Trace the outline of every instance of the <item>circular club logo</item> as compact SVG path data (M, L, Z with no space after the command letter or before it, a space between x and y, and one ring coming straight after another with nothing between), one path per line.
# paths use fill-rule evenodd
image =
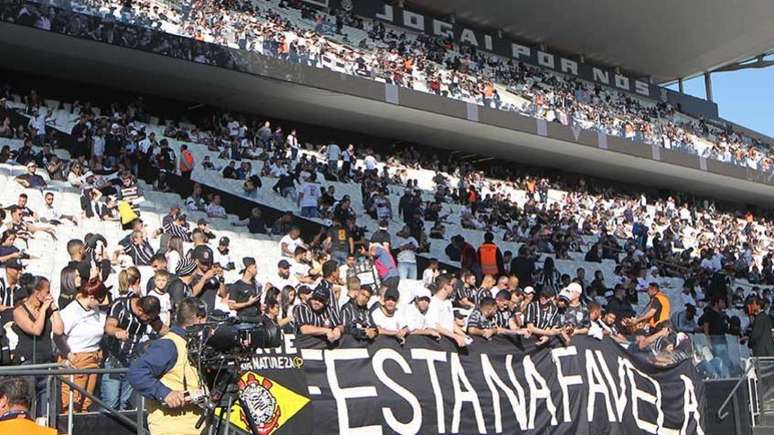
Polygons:
M272 433L278 426L278 422L280 415L280 411L277 400L271 392L273 386L272 382L265 378L260 383L256 377L248 375L248 379L241 386L241 398L258 434L265 435ZM244 415L245 410L243 409L241 414L241 418L246 425L250 425L246 415Z

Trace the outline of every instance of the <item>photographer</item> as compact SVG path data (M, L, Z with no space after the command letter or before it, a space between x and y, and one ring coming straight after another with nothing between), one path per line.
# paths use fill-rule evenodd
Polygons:
M369 286L361 286L354 297L344 304L341 310L342 319L345 333L349 334L359 341L372 341L378 334L378 330L376 327L368 307L368 303L373 293L373 289Z
M193 388L198 388L200 384L198 374L194 366L189 362L185 328L206 322L207 312L205 304L196 298L186 298L178 304L175 323L164 337L153 342L145 353L131 364L127 376L130 385L138 392L150 400L148 408L148 424L151 435L168 434L184 435L201 433L194 427L201 414L201 409L191 403L190 394Z
M213 266L213 253L211 249L203 244L193 249L191 255L197 264L197 270L193 273L190 284L192 288L192 295L204 301L209 312L214 312L217 297L226 298L226 288L224 284L223 270L218 263Z

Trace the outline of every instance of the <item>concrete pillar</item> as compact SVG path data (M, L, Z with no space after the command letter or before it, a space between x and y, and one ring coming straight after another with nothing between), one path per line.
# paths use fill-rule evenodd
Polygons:
M711 73L709 72L705 72L704 74L705 82L705 86L706 100L707 100L711 102L713 101L713 94L711 77Z

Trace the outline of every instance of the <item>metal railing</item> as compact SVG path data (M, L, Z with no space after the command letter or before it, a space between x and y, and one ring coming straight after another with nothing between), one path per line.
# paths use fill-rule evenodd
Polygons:
M103 410L122 423L133 429L139 435L145 435L146 431L144 422L145 408L145 400L143 396L138 394L138 401L135 411L136 416L134 421L99 398L74 382L74 375L87 375L96 374L100 375L123 374L127 372L127 368L115 369L73 369L62 363L48 363L31 365L0 367L0 376L46 377L46 395L48 399L45 409L45 418L49 427L56 428L59 414L57 410L60 399L59 393L62 384L68 385L69 389L68 407L66 411L67 419L67 435L73 435L74 417L73 394L74 390L91 400ZM39 399L35 396L35 403ZM38 407L33 405L33 409Z
M774 414L774 407L771 402L774 394L774 381L771 379L774 374L774 357L752 357L747 360L747 366L744 372L719 408L716 414L718 420L724 420L729 414L725 410L734 397L738 389L744 382L748 382L748 392L749 410L752 427L771 423L760 421L762 416Z

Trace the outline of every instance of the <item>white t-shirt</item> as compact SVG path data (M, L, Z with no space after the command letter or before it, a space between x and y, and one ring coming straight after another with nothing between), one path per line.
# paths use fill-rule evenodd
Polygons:
M298 282L293 276L292 271L289 278L283 278L276 274L266 282L273 287L277 288L281 291L284 287L289 285L297 288ZM264 292L264 297L267 293L269 292Z
M297 280L297 276L305 277L309 274L310 266L306 264L294 261L292 261L290 269L291 277L296 278Z
M401 309L401 313L403 318L403 322L410 331L421 329L431 329L435 327L428 322L427 313L423 314L417 309L416 305L412 303Z
M415 250L406 249L398 252L397 258L398 263L416 263L416 255ZM413 245L414 249L418 248L418 243L414 237L410 236L408 238L398 237L397 238L395 247L399 247L408 244Z
M236 120L232 120L232 121L228 123L228 127L230 136L234 136L232 137L238 136L239 132L240 125Z
M280 248L284 244L286 244L287 248L291 255L282 254L288 257L292 257L294 252L297 247L303 245L303 240L299 237L295 239L295 240L291 238L289 234L286 234L280 241Z
M99 350L101 340L104 334L104 327L106 320L106 315L97 310L86 310L76 299L62 309L60 313L61 318L64 325L64 333L71 352L75 353L84 352L91 352Z
M305 182L302 186L301 191L303 195L300 202L300 207L318 207L318 201L321 195L321 189L318 183Z
M369 155L365 157L364 162L365 165L367 170L375 170L376 168L377 163L375 157L371 155Z
M176 273L176 269L180 261L181 257L177 251L173 250L169 250L165 253L165 257L167 261L167 271L173 274Z
M453 308L450 300L441 300L433 296L431 300L426 316L428 324L433 328L440 326L452 332L455 323L453 309Z
M224 217L226 216L226 212L224 208L222 206L218 205L213 202L214 203L211 203L207 206L206 211L209 216Z
M398 330L405 326L399 309L396 309L392 316L387 316L383 311L381 307L377 307L372 313L372 317L375 324L379 327L389 330L397 331Z
M433 283L435 279L435 278L439 272L435 271L428 267L424 271L422 275L422 280L425 285L429 285Z
M160 304L160 308L159 317L164 323L164 324L169 325L170 321L170 315L172 307L171 298L168 293L160 293L154 288L149 291L148 294L149 296L153 296L159 299Z

